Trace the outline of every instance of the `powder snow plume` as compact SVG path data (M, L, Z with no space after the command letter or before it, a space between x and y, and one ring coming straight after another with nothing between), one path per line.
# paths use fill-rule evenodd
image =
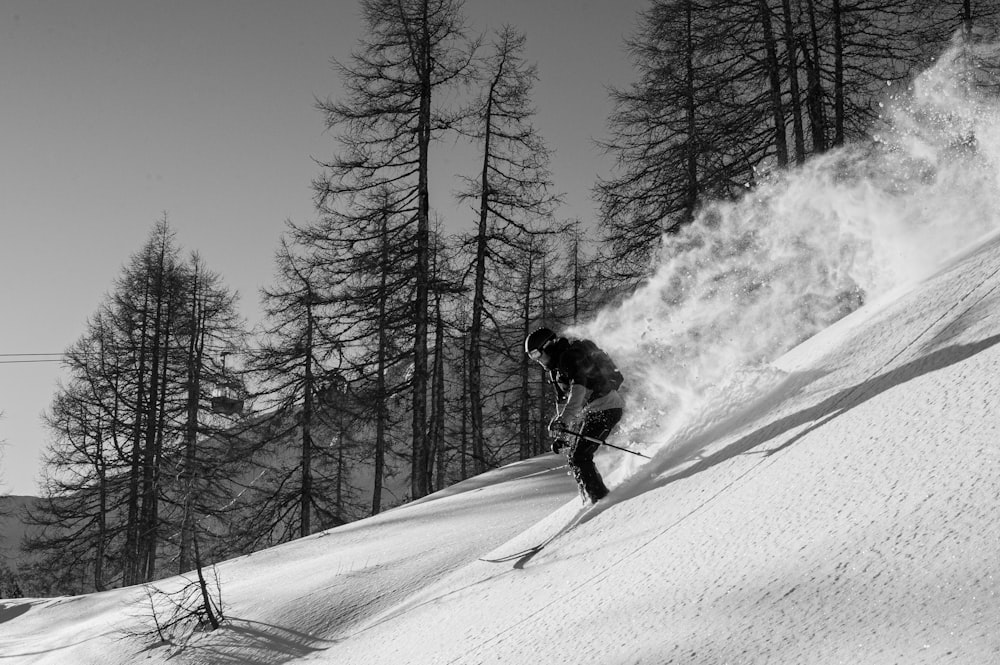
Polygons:
M665 235L649 278L624 304L608 309L570 334L592 337L613 355L627 376L629 406L620 434L640 449L655 453L696 422L716 421L758 396L784 377L767 363L859 306L929 273L939 262L1000 224L1000 100L996 96L997 75L988 73L990 63L1000 63L1000 45L956 39L951 48L903 91L887 87L882 120L869 142L830 151L759 185L738 201L706 203L695 221L678 233Z

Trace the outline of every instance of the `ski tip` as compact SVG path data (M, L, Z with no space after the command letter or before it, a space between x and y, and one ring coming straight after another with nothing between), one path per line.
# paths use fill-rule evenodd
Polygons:
M533 556L545 546L543 545L539 545L511 554L496 558L485 558L481 557L477 560L488 563L505 563L518 560L527 557Z

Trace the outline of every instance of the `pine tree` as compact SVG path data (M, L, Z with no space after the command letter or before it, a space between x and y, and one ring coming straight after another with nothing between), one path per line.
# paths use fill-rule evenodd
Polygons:
M194 477L206 477L208 467L192 465L205 459L193 446L203 443L196 435L206 431L207 421L201 414L209 395L197 378L212 372L191 336L210 333L216 341L232 343L241 335L233 310L233 299L218 283L204 281L208 273L198 259L186 264L166 219L157 222L146 244L126 265L111 292L88 322L86 332L66 353L67 383L58 389L45 419L54 437L47 454L45 497L29 520L42 530L28 547L50 563L73 559L78 570L89 570L90 586L81 575L62 580L77 590L99 589L116 584L132 584L152 579L164 570L163 555L184 549L183 538L173 539L192 520ZM200 311L193 303L210 301L216 303ZM225 452L214 454L217 464L224 464Z
M485 320L507 320L516 310L505 310L498 297L506 291L504 276L517 261L533 236L556 229L546 228L558 199L553 193L549 167L549 151L532 123L535 110L531 103L532 88L537 79L536 68L522 61L526 37L507 26L496 34L490 55L484 59L480 69L482 92L469 115L467 132L481 150L481 170L478 178L468 178L460 198L477 203L477 230L468 242L473 252L474 280L469 338L468 379L472 455L477 473L486 470L488 464L484 440L484 406L492 390L486 385L482 369L487 344L484 338Z
M201 256L196 252L191 254L187 266L186 289L187 313L179 332L183 342L185 367L183 379L185 413L184 417L182 451L166 460L167 473L178 485L169 492L169 500L176 508L179 524L177 543L177 572L186 573L194 564L195 534L200 531L206 535L211 531L206 526L198 527L199 523L210 521L226 521L222 508L229 503L230 478L239 473L244 463L241 437L228 435L235 420L242 416L242 410L227 410L226 417L208 417L213 410L213 392L232 383L224 365L228 350L240 350L244 345L245 326L237 311L237 296L225 287L220 275L209 270ZM222 359L223 367L217 367L217 359Z
M379 189L387 189L397 205L394 215L402 218L414 237L412 248L398 265L395 274L405 274L412 290L412 343L413 365L411 385L411 495L418 498L429 491L422 469L430 447L427 436L429 292L431 275L430 176L430 153L435 139L454 122L454 117L434 104L442 90L459 83L470 65L472 46L466 41L459 0L363 0L361 7L368 33L348 65L337 63L346 93L342 101L330 100L320 103L330 129L336 130L342 152L325 164L326 174L316 184L318 205L325 213L349 215L356 199L373 196Z
M615 107L609 119L610 137L602 144L615 159L615 170L596 184L601 210L603 253L616 259L619 269L606 275L634 285L644 274L661 236L693 220L703 200L728 200L791 164L800 164L809 156L854 140L866 139L879 116L887 84L909 78L927 59L928 48L938 54L947 40L940 28L957 30L975 16L977 21L994 21L996 8L983 6L974 11L970 2L934 3L905 0L733 0L709 6L689 0L654 0L640 18L636 31L627 42L637 76L632 86L611 90Z
M321 219L313 224L292 228L292 234L326 299L325 330L339 341L346 375L350 378L356 399L368 406L355 415L358 426L372 428L373 485L371 507L373 515L381 510L384 479L388 471L388 460L399 434L400 419L406 412L401 407L402 395L411 390L413 355L412 338L415 329L414 292L412 261L416 230L411 217L400 209L403 205L387 186L372 192L358 195L346 212L327 206Z
M276 256L277 284L262 291L262 302L268 320L260 350L253 355L251 363L267 412L257 421L255 437L257 445L255 482L241 502L250 522L245 530L255 546L307 535L352 519L344 498L353 494L343 467L348 437L349 405L345 398L347 385L341 373L342 342L329 322L330 295L316 265L284 238Z

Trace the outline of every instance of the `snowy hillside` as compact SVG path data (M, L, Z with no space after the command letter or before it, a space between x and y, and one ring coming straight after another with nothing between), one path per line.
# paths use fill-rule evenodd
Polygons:
M581 523L533 556L516 556L558 529L577 509L576 491L553 455L513 465L394 511L218 566L230 623L220 631L194 636L183 653L122 638L122 631L138 624L137 588L64 599L4 601L0 610L0 652L5 663L283 663L672 663L1000 663L1000 522L1000 450L996 401L1000 395L1000 244L995 235L921 282L850 316L782 357L772 368L729 385L728 396L682 430ZM598 460L605 470L624 460L625 453L604 451Z

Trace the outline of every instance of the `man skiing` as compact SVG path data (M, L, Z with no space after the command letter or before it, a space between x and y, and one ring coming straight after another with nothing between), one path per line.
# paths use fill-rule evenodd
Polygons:
M545 368L556 393L556 415L549 424L549 434L555 437L551 448L555 454L567 447L569 464L585 500L593 504L608 494L608 490L594 463L594 454L622 417L624 402L617 389L622 382L622 376L609 357L590 340L569 340L544 327L534 331L525 339L524 348L527 355Z

